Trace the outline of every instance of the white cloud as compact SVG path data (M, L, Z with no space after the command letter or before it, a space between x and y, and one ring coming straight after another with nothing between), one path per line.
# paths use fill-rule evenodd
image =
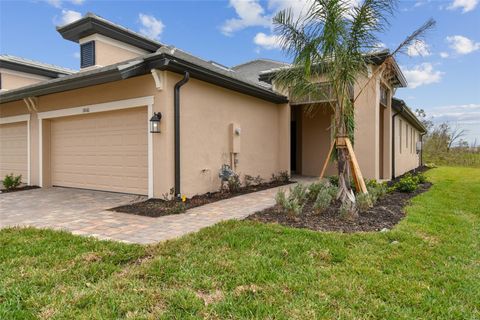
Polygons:
M73 22L82 18L82 17L81 13L77 12L77 11L62 9L61 17L59 23L59 25L64 25L69 24Z
M449 53L447 52L440 52L440 57L443 58L448 58L449 57Z
M423 63L415 66L412 69L402 68L404 74L406 78L410 88L415 88L424 85L441 82L440 81L445 73L434 69L432 63Z
M161 20L158 19L151 15L140 13L139 16L140 21L143 27L140 29L140 33L150 38L154 39L158 39L160 36L165 26L164 25Z
M454 36L450 36L446 37L446 41L450 43L450 47L455 50L458 54L468 54L477 50L480 49L480 44L478 41L477 43L466 37L460 35L456 35Z
M479 0L453 0L453 2L447 8L447 9L452 10L458 9L462 9L464 14L465 13L471 11L477 6Z
M241 30L248 27L256 26L260 26L267 27L271 26L271 17L265 15L265 11L258 1L259 0L230 0L230 4L235 10L238 18L227 19L221 28L222 33L226 35L230 35L236 31Z
M47 3L57 8L61 8L62 2L61 0L46 0Z
M61 8L64 1L62 0L46 0L47 3L57 8ZM81 5L83 4L85 0L70 0L71 3L75 5Z
M80 53L78 52L74 52L73 55L74 58L76 59L80 59Z
M407 54L412 57L417 56L426 56L430 55L428 43L427 45L426 42L422 40L418 40L413 43L407 48Z
M472 142L476 139L478 144L480 141L480 104L451 105L430 108L427 110L427 115L432 117L432 120L436 123L443 123L447 122L460 129L466 130L466 134L465 139Z
M265 49L276 49L280 48L280 37L276 35L268 35L264 33L261 32L256 34L253 40L255 44Z

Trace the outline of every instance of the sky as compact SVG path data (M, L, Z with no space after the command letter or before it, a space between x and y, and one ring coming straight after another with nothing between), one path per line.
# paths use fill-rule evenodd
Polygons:
M51 0L38 0L10 1L0 0L0 54L9 54L75 69L79 69L79 44L62 39L54 27L75 21L87 12L93 12L107 19L166 44L174 46L207 60L212 60L227 66L233 66L257 58L265 58L289 62L291 57L285 55L278 45L272 24L272 17L280 10L291 7L300 14L308 0L280 0L152 1ZM404 100L413 109L422 108L435 123L448 121L451 126L466 130L465 140L480 142L480 0L411 0L400 1L396 13L390 20L390 27L380 38L380 45L392 50L409 34L429 18L436 19L437 25L426 37L424 42L418 43L396 58L409 84L408 88L399 88L394 95ZM349 0L354 4L362 0Z

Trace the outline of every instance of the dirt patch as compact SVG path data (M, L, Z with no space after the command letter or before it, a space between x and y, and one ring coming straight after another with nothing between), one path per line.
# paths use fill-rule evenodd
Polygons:
M202 291L196 292L196 296L204 302L205 306L207 306L210 304L218 302L222 300L224 296L223 292L217 289L215 291L211 292L204 292Z
M10 193L14 192L30 190L34 189L38 189L40 187L36 186L23 186L10 190L6 190L4 189L0 190L0 193Z
M183 202L179 200L147 199L149 200L117 207L108 210L112 211L119 212L152 217L157 217L182 213L189 209L211 203L218 201L227 199L246 194L273 188L290 184L295 182L271 181L273 182L264 183L257 185L253 185L246 187L242 187L236 192L213 192L195 196L187 199Z
M395 191L387 194L377 202L375 206L365 211L359 213L357 218L353 219L349 219L340 215L339 210L340 204L337 202L321 213L317 213L313 207L313 203L307 202L302 213L295 217L291 217L286 214L277 206L272 207L254 214L245 219L250 220L268 223L276 223L290 227L303 228L319 231L332 231L350 233L356 232L379 231L385 228L390 229L398 223L405 215L404 208L408 203L411 198L426 191L430 188L431 183L427 183L418 185L418 189L411 193L404 193Z

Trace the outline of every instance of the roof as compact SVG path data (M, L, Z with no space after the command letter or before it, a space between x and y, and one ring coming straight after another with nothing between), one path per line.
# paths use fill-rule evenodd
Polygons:
M405 101L402 100L394 97L393 99L392 97L392 108L397 114L401 114L405 119L422 133L426 133L427 131L426 127L423 124L416 116L412 110L406 105Z
M390 58L390 53L388 49L367 53L365 54L365 58L368 63L375 65L379 65L383 63L389 56ZM400 68L393 58L393 64L392 66L395 72L394 78L393 80L396 86L401 87L407 87L407 82ZM271 82L277 72L286 68L291 67L287 65L283 67L275 68L261 72L259 78L262 81Z
M191 77L211 83L226 88L276 103L285 103L289 101L286 97L249 80L232 70L223 68L178 49L171 47L163 46L153 53L115 64L86 71L82 71L62 77L4 92L0 94L0 103L4 103L34 96L39 96L61 92L129 78L142 75L149 74L152 69L167 70L178 73L189 72Z
M105 19L93 13L88 12L84 17L69 24L57 27L57 30L63 38L78 43L80 39L96 33L100 34L145 50L150 52L154 52L163 45L163 44L153 39L151 39L129 29Z
M72 74L78 71L69 69L54 65L44 63L10 55L0 55L0 68L2 68L44 76L51 78L57 78L61 76Z
M256 59L238 65L231 68L237 73L252 82L258 83L260 82L259 77L261 72L263 71L289 66L289 64L282 62L266 59Z

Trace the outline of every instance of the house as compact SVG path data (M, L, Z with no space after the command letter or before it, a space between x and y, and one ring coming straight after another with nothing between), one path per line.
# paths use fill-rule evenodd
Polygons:
M42 72L40 81L8 86L0 93L0 176L10 173L21 174L28 184L44 187L59 186L139 194L160 197L174 187L176 193L190 196L216 190L220 184L218 173L223 164L228 164L238 173L269 178L271 174L287 170L306 175L318 175L332 138L330 131L331 115L322 111L309 118L302 111L303 101L291 101L275 88L272 76L278 68L289 67L283 63L267 60L256 60L231 68L216 62L203 60L188 53L145 37L93 14L89 13L81 19L56 29L64 39L78 43L80 52L80 70L76 72L12 57L7 59L16 61L16 65L0 59L0 77L21 69L26 78ZM424 129L405 105L396 109L392 101L394 90L406 84L398 66L392 76L379 75L360 96L356 110L355 150L365 178L388 179L392 176L392 159L398 155L392 145L395 140L400 146L394 174L398 175L419 165L417 152L408 152L404 144L417 142ZM383 53L371 56L372 71L387 55ZM399 121L400 130L393 131L392 119ZM329 174L334 174L333 165L329 169ZM394 134L406 135L393 139Z

